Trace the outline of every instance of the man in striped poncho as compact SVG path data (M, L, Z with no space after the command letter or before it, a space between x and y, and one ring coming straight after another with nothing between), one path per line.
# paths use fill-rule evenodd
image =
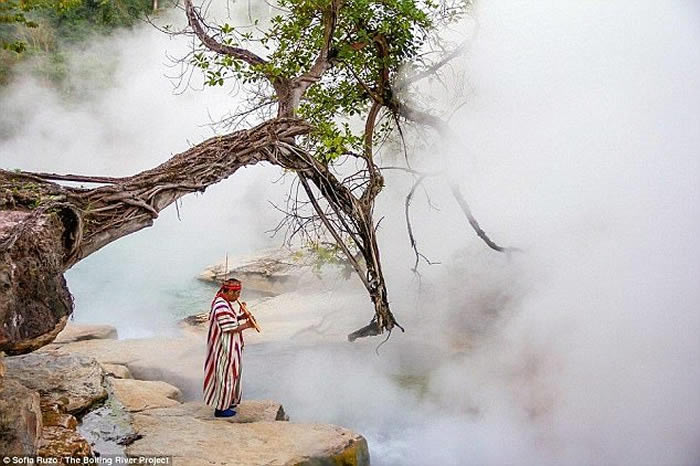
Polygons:
M241 292L241 281L234 279L227 279L221 287L212 303L209 318L209 328L207 340L207 352L204 370L204 402L215 409L215 417L230 417L236 415L235 408L240 402L241 398L241 353L244 345L242 331L254 327L251 323L245 320L245 315L238 305L236 311L233 304L239 299Z

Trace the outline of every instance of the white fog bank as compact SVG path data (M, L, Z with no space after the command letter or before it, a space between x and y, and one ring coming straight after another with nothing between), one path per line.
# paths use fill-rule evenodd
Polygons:
M403 200L411 185L404 175L391 174L377 206L376 218L387 215L380 228L380 244L393 312L408 331L398 332L375 354L376 339L349 344L341 336L357 328L334 328L338 343L301 338L246 350L245 396L272 398L281 401L294 420L339 423L363 433L369 440L373 465L698 465L700 461L700 209L700 9L694 1L641 2L480 0L474 15L479 28L467 55L454 65L469 79L466 103L450 120L459 139L426 154L416 154L417 166L448 165L485 230L498 242L524 250L508 256L493 252L478 240L440 180L428 179L425 184L439 211L429 208L421 191L414 200L413 217L421 251L442 265L422 266L420 281L410 271L413 261L403 221ZM2 94L3 125L9 115L21 115L21 124L0 145L0 167L120 175L147 168L211 134L202 124L230 109L235 98L216 91L175 95L165 77L164 52L182 46L145 27L108 43L117 60L114 86L90 93L85 102L65 102L35 82L21 81ZM153 227L111 245L68 272L69 285L76 296L76 321L111 323L125 336L151 335L172 328L172 308L193 297L182 295L201 268L230 254L250 252L273 243L264 235L279 217L266 201L281 198L285 187L269 183L280 174L268 166L243 170L199 197L185 197L180 222L171 207ZM330 299L308 299L322 317L330 312L356 313L359 326L371 318L371 305L355 284L340 283ZM201 383L195 363L186 371L194 394ZM277 297L280 307L298 305Z

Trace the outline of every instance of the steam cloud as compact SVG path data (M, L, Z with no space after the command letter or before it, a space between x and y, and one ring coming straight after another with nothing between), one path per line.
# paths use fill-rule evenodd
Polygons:
M420 281L409 271L414 256L403 238L402 202L410 181L398 174L390 178L376 213L386 215L380 238L392 306L408 333L394 335L375 357L376 341L305 344L300 339L246 350L246 396L280 399L296 421L335 422L355 429L368 437L374 465L552 464L698 464L700 460L700 290L699 202L700 98L700 12L694 2L481 1L475 14L479 29L467 57L455 66L467 75L470 91L467 103L450 121L462 139L440 149L442 157L421 153L422 160L451 169L485 229L501 243L521 247L525 252L499 256L477 241L451 197L436 179L425 182L437 212L417 194L412 213L421 250L442 265L423 266ZM162 50L179 46L147 28L89 49L94 52L108 48L118 56L114 85L82 102L65 102L34 82L21 81L2 96L3 125L20 122L0 145L2 167L126 175L155 163L209 134L199 125L231 108L230 101L211 91L173 96L164 74ZM262 219L266 199L280 197L281 187L266 192L274 170L254 168L210 189L204 197L185 199L181 223L171 208L153 228L124 239L83 262L68 277L77 298L77 320L115 323L126 336L152 333L173 319L167 306L184 297L175 293L204 265L221 258L221 251L242 252L269 244L263 232L274 223L274 214ZM340 283L334 299L319 305L319 317L334 310L361 323L371 315L370 305L353 283ZM199 384L199 374L191 373L193 388ZM338 333L355 328L337 326Z

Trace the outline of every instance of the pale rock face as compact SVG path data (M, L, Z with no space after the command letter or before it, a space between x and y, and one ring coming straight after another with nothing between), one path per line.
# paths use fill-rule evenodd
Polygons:
M108 325L87 325L68 323L65 327L57 336L53 343L58 344L62 344L79 341L98 339L103 339L116 340L118 337L117 331L115 327Z
M124 406L130 412L138 412L155 408L161 408L180 404L182 398L182 394L179 389L165 382L159 381L151 381L127 379L113 379L111 382L115 396Z
M75 353L96 359L102 364L116 364L127 366L135 377L139 376L132 371L131 365L137 362L147 366L151 361L163 364L163 354L170 355L170 360L175 359L179 360L188 355L190 347L183 349L183 340L179 338L167 337L153 337L155 338L137 339L107 340L99 339L79 341L62 344L52 344L38 351L41 352L58 352L68 354ZM201 345L201 338L196 342ZM199 363L202 364L201 355Z
M7 370L6 379L15 380L31 390L38 391L42 399L42 403L47 406L57 404L63 406L66 412L72 414L80 413L86 410L96 403L103 400L108 396L104 384L104 375L101 367L95 359L73 354L64 354L48 352L35 352L29 354L6 358Z
M245 289L268 295L278 295L295 289L298 285L301 275L310 268L301 250L291 250L282 248L259 251L253 255L231 258L229 262L225 261L208 267L198 276L200 280L217 284L228 278L236 278L243 281Z
M67 456L91 456L92 452L90 445L77 431L77 420L72 414L82 413L107 396L103 381L102 370L94 359L73 355L50 353L34 353L7 358L7 376L3 381L4 386L20 387L36 397L36 410L32 411L27 409L24 404L33 397L26 395L22 396L23 400L14 404L10 395L8 404L4 405L0 404L0 418L6 418L18 409L23 410L24 414L13 423L25 430L27 422L32 430L31 437L35 439L30 453L42 456L60 457ZM34 438L33 430L37 423L31 420L38 416L38 434ZM0 452L5 453L13 450L5 445L0 445ZM3 393L2 400L7 399Z
M218 464L253 465L339 465L348 466L369 464L367 441L360 435L338 426L329 425L288 423L288 418L281 405L277 402L245 400L237 409L237 415L231 418L214 418L213 409L200 402L181 403L182 393L174 386L161 381L135 380L128 377L165 379L177 385L177 374L201 370L204 353L198 350L202 345L202 334L186 334L178 338L169 337L128 340L115 340L100 338L74 340L50 345L34 354L45 355L47 362L61 355L68 358L96 359L104 370L115 401L122 405L131 418L130 427L136 440L125 449L128 455L165 455L173 457L175 465L190 466ZM269 317L262 335L250 333L247 343L255 344L257 340L287 338L290 331L282 331L275 326L274 319L284 320L288 317L261 312ZM65 443L71 448L78 449L80 444L77 440ZM319 316L309 316L309 324L317 322ZM171 364L173 360L179 361L174 372ZM60 433L47 430L47 436Z
M0 381L0 452L4 455L36 455L42 429L42 414L40 408L40 398L37 392L27 388L15 380L5 378Z
M173 455L175 466L185 466L217 464L234 464L240 466L279 465L322 465L369 466L369 457L366 440L361 436L339 426L312 424L296 424L287 422L269 421L238 423L212 418L208 420L175 416L157 416L148 412L134 414L134 424L141 437L126 449L128 455L156 454Z
M187 402L172 407L148 410L145 414L152 416L163 417L171 417L175 416L183 418L192 418L200 420L216 420L217 422L246 423L266 421L288 421L289 419L280 403L267 400L244 400L236 409L237 415L229 418L214 418L213 413L213 409L201 402Z
M126 366L118 364L114 364L104 363L106 364L101 364L106 376L111 377L118 379L133 379L133 378L129 370Z

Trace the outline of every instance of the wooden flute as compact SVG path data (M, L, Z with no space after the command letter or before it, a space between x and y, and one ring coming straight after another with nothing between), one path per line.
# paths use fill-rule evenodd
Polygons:
M236 300L244 314L245 314L247 319L251 322L256 331L259 333L261 332L261 329L256 320L250 311L248 310L246 305L239 300Z

